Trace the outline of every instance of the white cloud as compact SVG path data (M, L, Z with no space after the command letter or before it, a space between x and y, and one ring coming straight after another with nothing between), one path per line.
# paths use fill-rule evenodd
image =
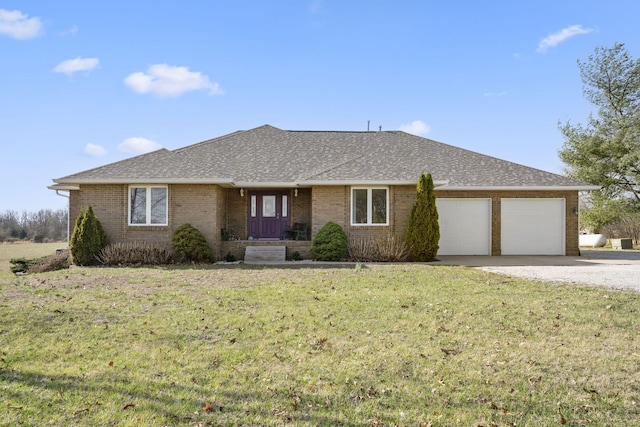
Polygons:
M590 28L584 28L580 25L572 25L548 36L540 41L537 50L538 53L545 53L550 47L554 47L572 37L577 35L590 33L594 30Z
M122 152L129 153L133 153L140 154L149 152L157 150L163 147L160 144L154 141L145 138L139 137L132 137L126 139L118 145L118 150Z
M0 9L0 34L6 35L13 38L23 40L36 37L42 32L43 26L39 17L28 18L28 16L17 10L11 11Z
M423 135L427 134L430 130L430 126L423 122L418 120L417 120L410 123L401 125L399 129L405 132L416 135Z
M68 30L60 32L59 35L64 37L65 36L73 36L77 35L78 31L79 31L78 27L74 25L73 27L72 27Z
M205 90L211 95L223 94L217 83L212 83L207 76L199 72L192 72L186 67L180 67L170 66L166 64L157 64L149 67L147 73L139 72L131 74L125 78L124 83L137 93L154 93L160 96L178 96L188 91Z
M107 151L104 147L90 143L88 143L83 150L86 155L94 157L106 155Z
M499 92L486 92L482 95L485 97L500 97L505 96L509 93L506 91L503 91Z
M56 66L52 71L59 73L64 73L70 75L76 72L81 71L89 71L95 68L99 65L99 58L81 58L79 57L74 59L63 61Z

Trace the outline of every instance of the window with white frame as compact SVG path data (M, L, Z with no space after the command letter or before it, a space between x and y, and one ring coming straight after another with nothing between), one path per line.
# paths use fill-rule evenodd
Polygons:
M388 225L388 218L389 192L387 187L375 187L363 188L354 187L351 191L351 225Z
M131 186L129 189L129 225L167 225L168 209L167 197L168 189L166 186Z

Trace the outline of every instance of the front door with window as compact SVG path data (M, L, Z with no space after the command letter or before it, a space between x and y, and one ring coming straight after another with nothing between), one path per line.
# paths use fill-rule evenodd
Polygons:
M259 191L254 192L249 192L249 236L256 239L279 239L282 235L289 223L289 199L288 192L274 191Z

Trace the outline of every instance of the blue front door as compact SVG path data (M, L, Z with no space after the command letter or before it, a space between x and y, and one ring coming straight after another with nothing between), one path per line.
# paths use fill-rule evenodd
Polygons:
M253 191L249 193L249 236L256 239L279 239L289 223L289 201L288 192L276 191Z

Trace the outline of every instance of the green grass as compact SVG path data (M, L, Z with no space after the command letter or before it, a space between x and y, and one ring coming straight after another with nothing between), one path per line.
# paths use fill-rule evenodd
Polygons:
M640 417L640 375L639 298L638 294L540 283L494 275L470 268L411 265L382 265L359 269L174 268L160 269L81 268L21 277L0 276L0 425L107 426L152 425L242 425L449 426L635 425Z
M17 258L23 258L32 259L54 254L56 249L60 248L64 248L67 246L66 242L58 242L54 243L16 243L6 244L0 243L0 278L2 274L10 271L10 259Z

